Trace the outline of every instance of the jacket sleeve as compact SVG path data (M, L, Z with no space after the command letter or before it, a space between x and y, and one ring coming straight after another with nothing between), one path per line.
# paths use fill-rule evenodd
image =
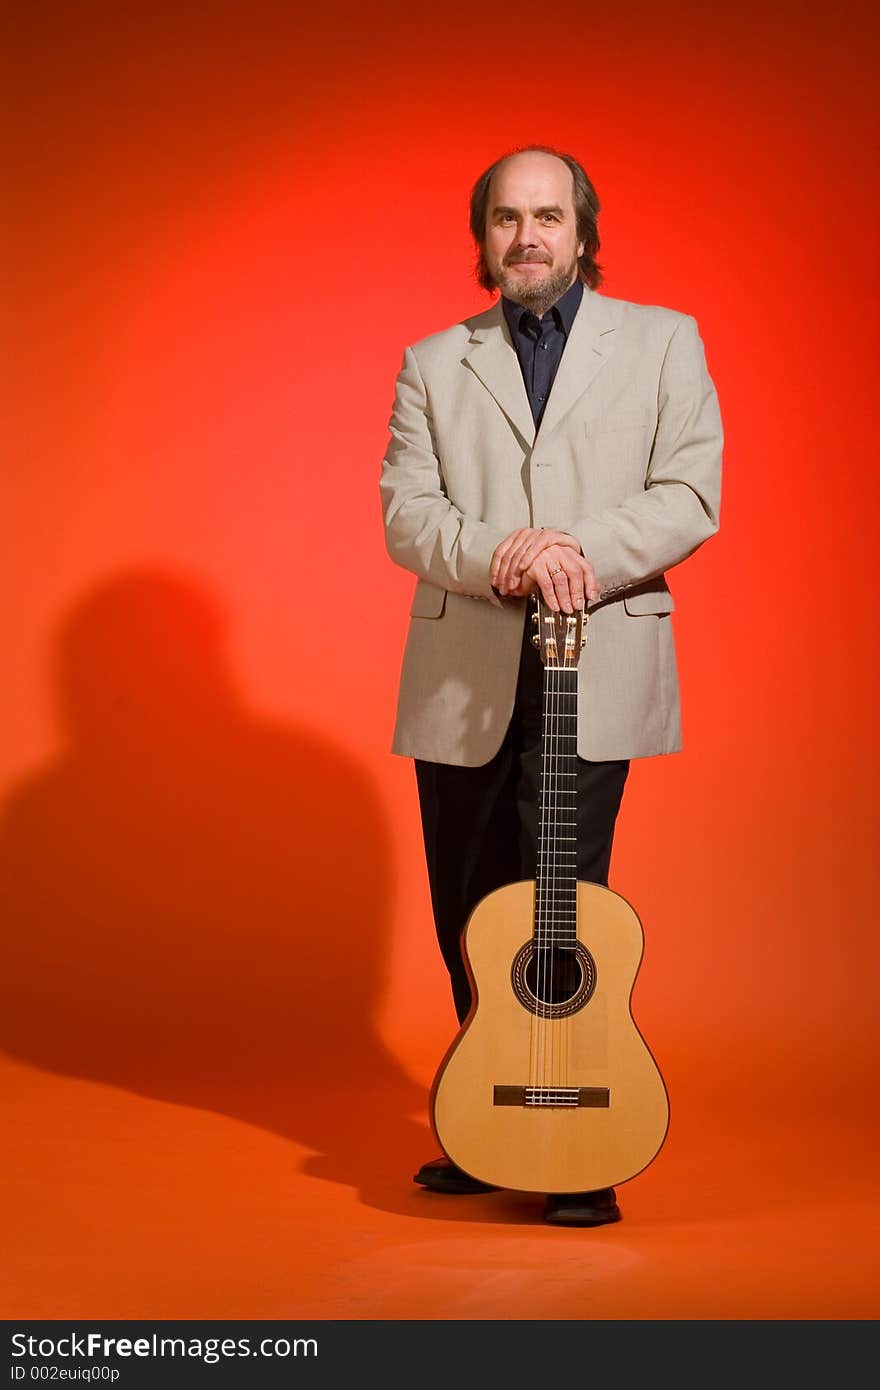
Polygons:
M723 432L716 390L707 369L704 350L695 318L683 314L669 341L660 374L658 402L658 424L643 491L618 504L578 520L566 528L575 536L595 572L604 599L658 574L684 560L719 529Z
M442 464L436 450L428 394L413 348L407 347L398 379L390 425L390 438L381 470L380 489L387 549L391 559L427 582L451 591L484 598L499 607L501 602L490 584L489 569L494 549L508 533L461 513L446 496Z

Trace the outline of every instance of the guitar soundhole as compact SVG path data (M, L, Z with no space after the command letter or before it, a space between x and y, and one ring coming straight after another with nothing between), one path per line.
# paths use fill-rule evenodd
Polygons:
M514 960L512 968L512 982L516 996L529 1012L545 1018L562 1018L575 1013L586 1004L594 992L596 981L596 969L594 959L580 941L573 947L560 947L538 948L531 939L521 947Z

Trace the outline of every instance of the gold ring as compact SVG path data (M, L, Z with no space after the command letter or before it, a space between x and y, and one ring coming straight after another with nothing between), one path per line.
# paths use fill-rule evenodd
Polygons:
M557 565L553 570L549 571L550 578L553 578L557 574L563 570L563 566Z

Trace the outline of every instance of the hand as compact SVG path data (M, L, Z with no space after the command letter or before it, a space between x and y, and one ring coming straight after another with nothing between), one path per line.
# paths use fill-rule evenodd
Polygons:
M544 600L552 611L574 612L583 609L586 597L590 602L599 600L600 590L592 565L581 553L579 543L570 534L547 529L523 528L509 535L495 550L490 567L491 581L500 593L522 598L540 588Z

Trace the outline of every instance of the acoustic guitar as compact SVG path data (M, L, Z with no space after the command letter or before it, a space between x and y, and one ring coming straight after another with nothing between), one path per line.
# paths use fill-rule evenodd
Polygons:
M462 949L473 995L472 1007L434 1077L429 1106L433 1130L446 1156L465 1172L495 1187L546 1193L589 1191L621 1184L645 1169L658 1154L668 1131L669 1107L665 1081L632 1016L631 998L644 950L644 933L637 913L624 897L604 886L577 880L576 840L578 663L586 640L588 613L555 613L537 597L532 619L544 669L538 819L537 880L512 883L490 893L474 907L463 934Z

